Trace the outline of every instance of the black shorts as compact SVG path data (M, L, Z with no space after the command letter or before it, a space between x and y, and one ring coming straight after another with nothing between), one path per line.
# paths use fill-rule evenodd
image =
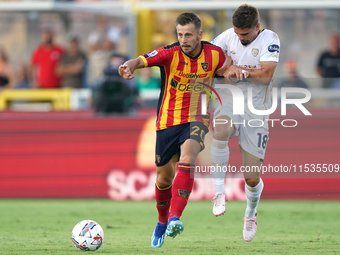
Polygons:
M192 139L197 141L201 146L201 150L205 149L204 148L204 140L205 134L209 132L209 130L203 123L199 122L193 122L189 123L186 123L170 127L162 130L158 130L156 133L156 153L155 162L157 166L162 166L168 163L173 156L177 153L180 157L180 145L188 139Z

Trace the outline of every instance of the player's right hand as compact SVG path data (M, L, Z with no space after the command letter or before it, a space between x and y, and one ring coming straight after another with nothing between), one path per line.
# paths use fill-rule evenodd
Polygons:
M125 64L122 65L120 65L118 71L120 76L121 76L125 79L129 80L134 78L136 76L132 74L130 68Z
M239 81L245 78L245 79L248 78L249 74L249 72L243 69L242 68L235 65L232 65L226 70L223 76L228 79L232 79L230 78L234 77Z

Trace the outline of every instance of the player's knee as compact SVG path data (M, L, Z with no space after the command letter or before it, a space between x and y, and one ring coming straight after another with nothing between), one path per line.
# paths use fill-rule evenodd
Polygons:
M185 163L193 165L195 164L197 156L197 153L191 152L193 153L182 154L179 161L181 163Z
M173 177L171 176L166 175L158 174L156 180L157 184L160 188L164 188L168 187L172 184L173 180Z
M214 139L219 140L228 140L230 137L232 132L232 128L230 126L226 125L217 125L214 127L214 131L213 135Z
M245 178L245 181L247 185L251 187L255 187L260 181L260 178Z

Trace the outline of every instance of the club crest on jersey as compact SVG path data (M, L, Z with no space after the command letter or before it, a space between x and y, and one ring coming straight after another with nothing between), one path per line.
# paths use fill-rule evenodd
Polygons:
M259 51L259 49L255 48L254 47L251 51L252 55L255 57L258 55Z
M176 80L172 79L170 83L171 86L176 89L177 88L178 82Z
M275 44L273 44L269 46L268 49L269 52L278 52L279 54L279 46Z
M184 198L188 198L190 194L190 191L181 189L178 189L179 195Z
M233 50L232 49L231 54L235 54L237 53Z
M208 62L204 62L202 63L201 64L201 65L204 71L207 71L209 64Z

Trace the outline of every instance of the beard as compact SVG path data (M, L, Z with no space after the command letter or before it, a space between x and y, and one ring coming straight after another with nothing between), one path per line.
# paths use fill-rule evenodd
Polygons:
M197 42L194 46L187 44L185 44L181 45L181 47L183 51L184 52L189 55L193 55L193 54L199 45L200 43L198 36L197 38ZM188 46L187 47L189 48L182 48L184 47Z
M248 46L246 45L250 44L250 41L241 41L241 44L244 46Z

